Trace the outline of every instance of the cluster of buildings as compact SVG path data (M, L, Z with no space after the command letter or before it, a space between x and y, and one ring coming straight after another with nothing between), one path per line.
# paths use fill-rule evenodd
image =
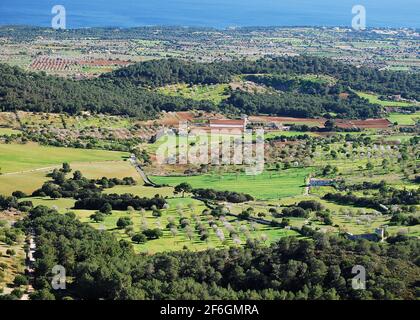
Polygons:
M242 134L246 130L248 123L248 119L244 117L244 118L236 120L228 119L214 119L206 120L205 122L195 123L194 122L189 124L189 128L193 134L196 131L207 131L209 132L214 131L227 132L231 134L237 133Z

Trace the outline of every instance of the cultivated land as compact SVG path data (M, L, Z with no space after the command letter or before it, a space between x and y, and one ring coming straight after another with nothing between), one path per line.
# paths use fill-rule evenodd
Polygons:
M311 170L297 169L290 169L280 172L265 172L262 174L253 176L244 174L220 174L186 177L163 177L155 176L151 177L152 181L159 184L166 185L170 185L174 186L183 182L188 182L195 188L209 188L222 191L229 190L249 194L258 199L272 199L296 195L302 193L306 178Z
M183 84L179 84L177 85L173 85L158 89L158 92L169 95L182 97L200 101L201 100L206 100L211 101L215 103L219 103L230 96L226 94L226 92L230 86L223 84L217 85L203 86L194 85L196 86L190 86Z
M106 37L101 37L102 30L93 30L87 39L83 33L79 36L62 35L63 39L58 41L47 29L39 31L38 37L34 39L27 30L12 30L4 26L0 31L1 48L0 53L0 61L37 71L41 70L53 74L64 76L75 76L89 78L121 67L121 63L130 63L167 57L180 57L202 61L211 61L218 59L249 57L256 58L267 55L302 54L331 57L358 65L360 64L395 70L418 70L419 64L414 47L418 40L415 31L393 30L385 35L382 30L369 30L355 37L353 32L340 28L258 28L257 32L251 29L210 30L206 29L201 32L192 33L186 29L162 30L158 27L152 27L139 30L114 30L114 34L107 33ZM19 37L31 39L23 44L18 41ZM88 55L85 47L90 48ZM116 59L122 61L117 65ZM158 33L160 39L155 39Z
M122 178L129 176L138 177L134 168L127 162L122 160L130 154L119 152L96 150L89 150L40 146L34 143L26 144L0 144L0 166L1 170L0 181L0 194L9 195L14 191L18 190L27 193L31 193L48 180L47 175L54 168L60 167L63 162L71 163L72 167L83 172L89 178L113 177Z
M394 123L398 123L399 125L410 126L414 125L419 122L420 122L420 112L415 112L417 113L408 114L394 113L390 113L388 119L390 121Z
M18 134L22 133L20 131L9 128L0 128L0 136L9 136Z
M366 99L373 104L378 104L385 107L407 107L419 105L419 103L413 103L405 101L399 101L383 100L378 97L378 95L374 94L361 92L357 92L357 94L361 97Z
M193 226L199 221L204 222L209 221L210 217L201 216L201 213L205 208L202 202L187 198L183 199L174 198L168 200L170 208L164 211L162 218L157 219L152 216L151 212L147 212L143 215L139 213L127 214L127 212L116 212L102 223L94 223L93 225L98 228L104 228L115 232L120 238L128 240L131 239L121 230L115 230L116 221L121 217L128 216L134 221L134 231L140 231L145 225L149 227L159 227L167 225L168 221L171 217L176 219L185 218L191 219ZM182 250L186 247L194 251L199 251L211 248L221 248L233 245L234 243L232 239L228 237L229 232L221 221L217 221L218 225L223 231L226 236L227 241L220 240L210 226L207 229L210 236L207 241L200 240L199 234L194 233L190 239L186 231L181 230L174 236L169 230L165 230L163 236L159 239L143 245L134 245L137 252L153 253L177 250ZM260 225L256 225L254 230L250 231L251 237L258 238L264 235L268 236L266 242L271 242L285 236L297 236L297 233L278 228L274 228ZM233 218L228 218L227 221L234 226L236 230L240 231L241 225L250 230L250 224L246 222L241 222ZM246 243L246 238L244 234L240 237L241 243ZM198 217L198 220L194 220L194 216ZM89 221L85 216L84 221Z
M87 162L112 161L121 160L129 155L127 153L117 152L113 152L98 150L88 150L65 148L59 148L43 146L33 143L29 143L24 145L18 144L0 144L0 166L3 174L10 173L19 173L23 171L29 171L59 165L64 162Z
M142 259L158 259L154 266L150 261L138 268L156 283L139 284L134 290L139 296L167 283L152 278L185 263L177 258L183 251L202 252L204 261L188 268L211 278L227 277L219 271L207 274L210 266L223 262L234 279L253 279L255 283L263 283L262 260L267 259L272 269L275 260L261 255L261 265L235 267L236 260L250 261L274 243L286 239L292 241L281 247L281 254L295 249L292 239L310 240L304 252L317 254L302 268L324 270L310 280L332 272L329 264L336 259L347 265L347 254L358 261L377 261L379 256L368 257L364 251L378 255L392 245L389 236L405 254L404 241L418 241L420 234L420 204L418 200L420 171L419 126L419 102L393 101L391 95L371 92L366 88L354 95L349 86L340 87L343 77L312 73L315 65L293 60L308 74L257 72L251 76L278 77L282 91L250 80L244 69L231 77L218 79L225 70L207 70L208 65L191 73L194 64L174 62L175 72L164 72L174 66L142 66L130 76L118 78L115 83L126 85L127 97L143 90L159 97L139 107L145 101L129 101L126 109L117 107L124 97L116 95L101 105L87 106L75 99L76 111L68 113L33 112L25 111L0 112L0 289L7 286L5 294L12 290L15 276L24 273L24 235L11 236L12 224L28 215L32 207L43 206L57 210L59 218L71 217L100 231L88 237L95 238L110 233L115 236L115 248L108 247L108 240L84 245L80 224L66 248L103 248L104 261L121 263L124 271L127 255L108 261L108 253L121 252L128 242ZM182 29L160 30L149 28L127 31L119 30L118 40L110 39L100 31L85 30L90 37L62 33L60 38L52 38L41 30L35 39L23 41L0 26L0 60L29 70L77 79L96 78L103 74L140 61L172 57L180 57L202 62L246 58L252 61L265 56L307 54L337 59L357 66L410 71L412 79L420 67L415 52L417 35L408 30L382 34L383 30L355 34L339 29L298 28L262 29L257 32L238 29L189 33ZM248 130L265 129L264 171L257 175L246 175L245 165L179 164L158 164L156 152L166 143L171 130L178 144L186 144L188 153L203 142L178 133L179 121L187 122L190 133L210 130L210 120L235 120L246 117ZM215 264L203 250L214 249L210 255L217 255L221 249L259 246L260 252L236 259L229 255L242 251L233 249ZM281 279L264 281L283 289L282 269L289 271L302 262L300 252L290 264L274 269ZM356 242L337 256L323 256L335 250L318 251L325 246L333 246L345 238ZM372 81L372 87L384 93L398 85ZM33 101L21 100L31 107L24 110L54 110L54 105L40 107ZM376 267L375 274L402 257L393 257L391 249L388 262ZM417 96L410 79L405 78L407 95ZM384 243L376 243L375 233L384 229ZM390 298L377 289L369 298ZM88 266L103 268L100 256ZM221 140L210 139L210 146L221 145ZM136 76L142 67L147 68L146 76ZM19 97L19 84L9 95ZM341 269L337 282L347 282ZM199 198L195 189L208 189ZM412 269L416 262L404 260ZM309 291L316 295L319 288L312 287ZM54 254L63 248L48 248ZM181 149L178 145L174 153L178 157ZM65 231L71 234L69 219ZM232 290L249 288L241 284ZM219 281L230 285L231 278ZM174 81L185 76L189 81ZM5 254L12 248L16 254ZM175 192L179 187L188 191ZM46 105L54 98L45 99ZM417 281L414 271L410 276Z

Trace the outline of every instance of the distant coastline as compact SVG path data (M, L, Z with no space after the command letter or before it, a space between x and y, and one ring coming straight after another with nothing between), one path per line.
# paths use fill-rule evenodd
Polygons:
M361 32L353 30L348 26L339 26L341 25L333 26L311 25L294 25L288 26L284 25L262 26L248 26L226 27L222 28L214 27L189 26L171 25L140 25L131 27L109 26L77 27L73 28L66 28L66 30L57 30L62 33L94 30L110 30L126 32L134 30L151 30L155 29L170 30L191 30L206 31L204 30L225 32L232 31L248 31L252 30L273 31L277 29L310 29L319 30L321 29L343 31L358 33L378 31L403 31L420 32L420 28L412 27L370 27ZM0 24L0 30L11 29L48 31L49 30L54 30L50 27L25 24L8 24L4 25Z
M354 0L320 0L316 1L308 0L285 1L259 0L169 0L139 1L125 0L113 1L93 0L89 1L81 0L62 0L58 3L66 8L67 18L67 27L71 29L97 27L111 27L126 28L146 26L175 26L208 27L219 29L234 27L263 26L283 26L288 27L305 25L311 27L321 26L330 27L337 26L350 27L352 19L351 9L355 4ZM359 1L366 6L367 14L367 26L371 28L420 28L420 11L417 0L402 0L397 3L392 0ZM51 9L57 2L50 0L1 0L0 5L0 25L26 25L46 27L50 26L52 17Z

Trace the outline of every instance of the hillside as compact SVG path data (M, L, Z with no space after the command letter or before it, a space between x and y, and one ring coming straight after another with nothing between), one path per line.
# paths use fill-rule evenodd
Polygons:
M327 113L334 113L340 118L367 118L380 117L381 107L355 95L350 89L375 92L382 95L397 94L404 98L420 100L418 89L420 82L420 75L400 72L386 72L350 66L327 59L308 57L284 57L272 59L262 59L255 62L245 61L217 62L206 64L171 59L139 63L104 75L99 79L77 81L48 76L42 73L28 73L18 68L0 65L0 110L5 111L20 110L42 112L61 112L76 114L85 111L118 115L127 115L144 119L155 119L160 111L177 111L197 109L235 114L246 113L252 115L263 113L280 116L309 117L321 116ZM171 84L206 85L228 83L235 77L249 74L275 74L277 83L287 75L296 79L296 75L319 75L333 79L333 83L313 85L317 80L294 81L293 86L297 90L289 90L287 86L274 84L259 77L248 77L248 79L272 87L272 91L265 93L255 93L229 90L227 99L221 98L219 103L213 101L188 99L175 95L166 95L151 89ZM341 93L350 94L348 99L339 98Z

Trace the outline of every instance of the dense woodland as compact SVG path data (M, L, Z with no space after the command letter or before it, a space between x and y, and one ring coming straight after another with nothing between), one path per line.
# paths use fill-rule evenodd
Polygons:
M351 89L375 92L382 95L401 94L404 98L420 100L420 75L401 72L387 72L364 68L358 68L328 59L306 57L284 57L251 61L240 61L201 63L171 59L142 62L104 75L99 79L78 81L48 76L43 73L28 73L16 67L0 65L0 111L8 111L21 110L45 112L63 112L75 114L85 111L118 115L127 115L144 119L152 119L157 117L160 111L179 111L197 109L208 111L220 111L230 114L255 114L262 113L282 116L309 117L321 116L327 113L334 113L343 118L364 118L380 116L380 107L358 97L351 93ZM278 79L308 74L328 75L338 81L331 87L297 80L291 85L270 84L281 91L262 93L252 93L240 91L230 91L228 99L217 105L210 101L198 101L165 95L155 92L154 88L174 83L199 84L229 83L234 76L244 74L276 74ZM348 98L340 98L339 93L350 93Z
M333 201L340 204L350 205L354 205L360 207L365 207L374 209L385 213L389 211L390 206L395 205L413 206L420 203L420 188L416 190L400 190L392 188L387 189L379 189L379 195L374 197L359 197L351 193L346 194L336 193L329 193L324 196L324 200Z
M280 75L249 75L245 77L246 80L251 81L258 84L262 84L275 89L287 92L295 92L305 94L319 94L338 93L344 88L341 88L324 81L315 81L307 79L300 79L297 77L292 77L282 74Z
M338 87L350 87L355 90L370 91L385 95L390 94L401 94L404 98L420 100L420 94L417 90L420 86L420 75L416 73L383 71L367 68L360 68L325 58L305 56L298 57L278 57L270 59L261 59L256 61L240 60L225 62L216 62L207 64L195 63L173 59L145 62L124 68L105 75L102 77L113 79L119 78L128 79L133 83L155 86L178 83L202 84L225 83L230 81L234 75L251 74L300 75L326 75L336 78Z
M117 115L127 115L146 119L155 118L161 110L173 111L199 108L205 110L209 109L206 104L180 98L161 95L135 86L128 82L119 82L115 84L108 81L99 80L89 81L77 81L48 76L42 73L26 73L18 68L0 64L0 111L8 111L21 110L39 112L65 112L71 114L77 114L83 111L89 111L95 113L103 113Z
M89 179L85 178L80 171L74 171L71 178L66 177L72 170L68 164L64 163L62 169L56 169L49 175L53 180L45 182L41 188L34 191L31 196L42 197L50 196L52 199L65 198L73 198L77 200L74 206L75 209L100 210L104 211L104 208L110 208L105 211L117 210L121 210L126 211L128 207L132 207L137 210L144 209L151 209L154 207L162 209L166 202L163 198L157 196L151 199L143 198L129 194L116 195L118 194L103 194L104 189L110 189L117 185L137 185L136 181L131 177L126 177L122 179L113 178ZM17 190L16 194L21 193Z
M232 191L221 191L210 189L192 189L192 192L195 197L202 199L210 200L225 201L232 203L241 203L251 201L255 200L254 199L251 195Z
M307 118L315 117L329 113L335 113L341 118L374 118L379 116L380 112L380 108L375 106L366 106L366 102L355 95L350 95L348 99L341 99L337 96L327 95L313 95L288 93L276 94L262 94L264 93L253 94L241 91L235 91L222 105L228 110L233 107L246 114L266 114Z
M248 243L246 247L234 247L222 250L210 250L198 253L188 251L156 254L152 256L135 254L131 244L125 241L117 241L112 234L100 231L80 222L71 214L62 215L45 207L38 207L31 210L29 216L16 224L17 228L34 232L37 245L34 286L37 290L31 297L36 299L224 299L414 299L418 290L418 281L420 277L419 242L402 237L388 239L389 243L382 244L361 240L352 242L336 236L314 235L314 241L301 240L291 237L283 239L269 247L256 243ZM63 265L73 281L65 291L50 290L50 270L57 264ZM352 269L356 265L364 265L367 270L367 290L353 290L351 285Z

